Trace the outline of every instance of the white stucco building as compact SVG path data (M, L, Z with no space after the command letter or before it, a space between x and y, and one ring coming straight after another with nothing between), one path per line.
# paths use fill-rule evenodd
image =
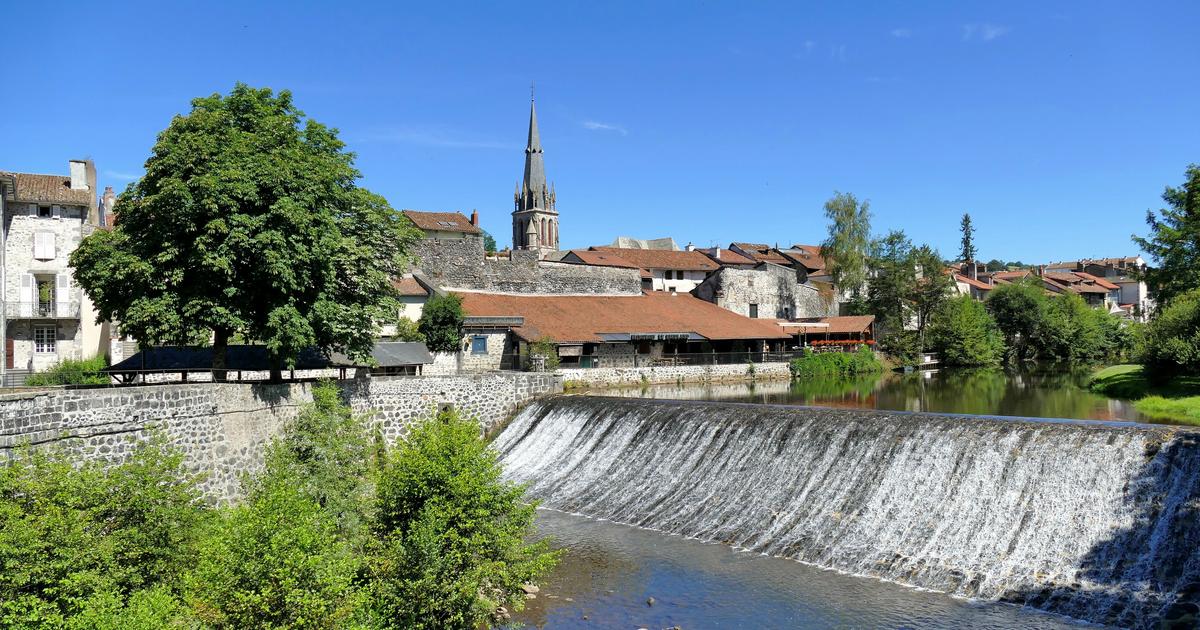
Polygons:
M3 211L3 231L0 252L0 284L3 288L3 320L0 324L4 337L3 370L18 377L31 371L41 371L64 359L86 359L108 352L107 326L95 324L95 313L89 300L74 283L67 259L84 237L99 226L95 167L90 161L71 160L68 175L52 175L0 172L0 207Z

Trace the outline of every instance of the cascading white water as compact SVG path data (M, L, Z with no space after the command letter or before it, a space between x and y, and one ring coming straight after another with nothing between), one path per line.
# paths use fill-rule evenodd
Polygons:
M529 484L529 493L546 506L967 597L1023 603L1057 613L1101 623L1138 627L1158 618L1200 614L1200 433L1178 428L740 404L566 396L536 402L523 411L494 441L509 479Z

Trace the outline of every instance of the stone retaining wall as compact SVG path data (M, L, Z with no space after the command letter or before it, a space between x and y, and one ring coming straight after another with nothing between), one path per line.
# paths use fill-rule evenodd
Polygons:
M116 461L128 456L137 440L145 440L155 427L184 452L188 468L208 475L201 487L208 496L221 503L238 497L241 475L261 467L262 448L312 397L312 383L258 384L208 383L204 384L174 384L98 389L50 390L0 396L0 461L9 458L22 443L40 447L57 446L86 457ZM372 412L371 421L391 441L401 438L414 421L431 414L440 404L449 403L478 419L485 433L495 429L524 404L537 397L562 391L561 379L551 374L496 373L439 377L381 377L340 381L345 398L358 413Z
M754 374L750 375L748 364L685 366L612 367L559 369L557 373L566 384L586 386L619 386L623 385L689 382L770 380L791 379L787 362L754 363Z

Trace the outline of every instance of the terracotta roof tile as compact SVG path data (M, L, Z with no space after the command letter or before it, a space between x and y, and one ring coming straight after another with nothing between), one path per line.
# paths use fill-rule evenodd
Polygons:
M795 321L799 323L826 323L829 327L822 327L819 332L840 333L859 333L869 330L875 319L874 315L865 315L863 316L842 316L807 318L801 318ZM818 332L815 327L809 332Z
M401 296L429 296L429 291L414 278L410 276L393 279L392 284L397 290Z
M5 173L15 178L15 201L29 203L51 203L82 206L89 206L94 192L86 189L76 190L71 189L70 176L17 173Z
M461 293L464 313L470 316L520 316L525 318L525 324L512 330L522 339L533 342L546 336L558 343L602 342L602 333L696 333L710 340L763 339L784 339L790 337L773 320L748 318L686 294L673 294L662 292L647 292L640 296L535 296L479 293Z
M955 281L964 283L982 290L986 291L994 289L996 286L956 273L953 276Z
M716 258L717 254L705 252L705 255L716 262L721 265L752 265L757 264L755 260L746 257L733 250L722 247L719 251L719 258Z
M584 264L590 265L626 268L640 268L639 266L614 253L603 251L579 250L570 250L568 255L572 255ZM573 262L568 259L564 259L564 262Z
M719 265L703 253L696 251L651 250L603 247L597 246L590 250L611 254L619 257L640 268L701 271L712 271L718 269Z
M458 212L427 212L412 210L405 210L401 212L419 228L423 230L461 232L472 234L481 234L482 230L471 223L467 217Z

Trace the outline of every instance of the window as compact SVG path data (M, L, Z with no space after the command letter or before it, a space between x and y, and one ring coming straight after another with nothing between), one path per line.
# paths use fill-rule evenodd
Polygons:
M50 206L38 206L37 212L39 217L48 218L52 216L52 210Z
M487 340L487 336L483 335L476 335L472 337L471 348L471 352L473 355L488 354Z
M749 305L749 318L758 318L758 304L753 303Z
M36 326L34 329L34 344L36 353L56 353L56 326Z
M55 233L48 231L41 231L33 233L33 258L40 260L53 260L56 256L56 251Z

